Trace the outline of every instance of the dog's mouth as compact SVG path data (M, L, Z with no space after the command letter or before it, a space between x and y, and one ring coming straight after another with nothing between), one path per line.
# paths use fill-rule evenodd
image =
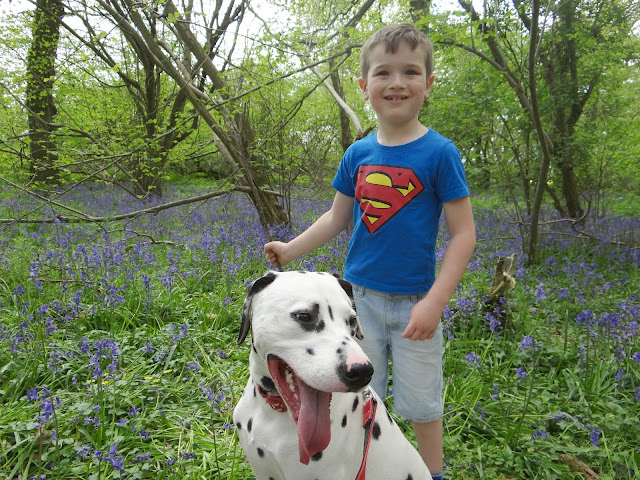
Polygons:
M311 457L327 448L331 438L330 409L331 393L317 390L305 383L288 364L274 355L268 355L268 369L281 396L292 413L293 418L297 426L299 445L300 462L307 465Z

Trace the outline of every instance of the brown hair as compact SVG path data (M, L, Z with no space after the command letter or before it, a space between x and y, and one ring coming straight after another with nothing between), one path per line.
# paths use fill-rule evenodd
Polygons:
M373 48L380 44L384 45L387 53L395 53L402 42L406 42L413 52L418 45L423 45L425 52L425 61L426 77L431 76L433 68L433 47L430 41L415 25L408 23L403 23L386 26L382 28L374 33L364 44L361 50L360 57L361 76L366 79L370 66L369 57Z

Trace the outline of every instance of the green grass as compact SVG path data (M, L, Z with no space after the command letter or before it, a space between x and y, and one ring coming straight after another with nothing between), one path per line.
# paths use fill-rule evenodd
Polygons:
M251 207L240 197L224 197L197 207L173 210L148 219L104 227L88 225L4 226L0 237L0 478L97 479L115 478L254 479L238 443L231 414L247 380L248 344L235 345L246 284L268 269L261 250L265 237ZM568 239L566 233L545 232L540 266L529 268L518 265L516 288L498 308L484 303L498 255L517 251L518 233L490 197L476 203L479 246L465 278L445 314L445 475L452 479L583 479L575 470L580 461L606 479L628 479L640 477L640 311L638 250L606 241L611 230L630 239L637 223L634 218L611 220L615 224L589 230L603 241ZM348 237L342 237L290 267L341 271ZM284 240L302 229L327 206L322 202L301 202L294 210L294 231L276 232ZM89 188L66 200L100 212L108 191ZM127 200L109 196L111 208L128 208ZM410 427L397 419L411 440Z

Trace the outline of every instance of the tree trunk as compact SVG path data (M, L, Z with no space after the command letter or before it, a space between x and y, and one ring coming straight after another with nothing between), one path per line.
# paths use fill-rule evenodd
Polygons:
M53 89L55 78L55 61L59 39L61 20L64 13L64 6L60 0L37 0L32 31L32 42L27 55L27 73L26 100L30 145L30 167L34 182L43 182L49 184L56 184L59 180L59 172L56 165L57 157L56 145L52 138L52 134L56 128L53 122L57 112L54 102Z
M344 152L353 142L353 136L351 132L351 122L347 113L341 108L339 108L341 133L341 145ZM340 97L344 100L344 93L338 72L335 68L334 62L332 59L329 63L329 67L331 71L330 77L333 88Z

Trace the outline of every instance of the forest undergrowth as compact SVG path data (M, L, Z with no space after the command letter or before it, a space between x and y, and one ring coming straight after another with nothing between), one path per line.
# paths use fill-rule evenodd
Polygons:
M261 247L268 240L249 201L237 194L112 224L0 224L0 478L13 479L202 478L226 480L254 479L238 444L231 414L247 379L248 345L235 346L241 308L248 284L269 269ZM628 479L640 477L640 217L607 216L586 221L579 232L550 214L544 215L538 265L525 268L520 255L514 268L515 289L495 303L487 300L498 258L522 251L518 224L493 196L473 197L479 243L464 279L445 311L445 475L451 479ZM104 186L80 186L67 193L63 201L96 216L138 210L138 202ZM341 273L350 233L345 234L288 268ZM272 231L272 236L285 240L300 232L328 207L328 201L300 197L292 204L292 228ZM0 218L22 218L33 214L38 205L0 191ZM199 192L183 183L168 186L164 201ZM442 227L438 255L443 254L447 238ZM400 418L396 418L411 440L411 428Z

